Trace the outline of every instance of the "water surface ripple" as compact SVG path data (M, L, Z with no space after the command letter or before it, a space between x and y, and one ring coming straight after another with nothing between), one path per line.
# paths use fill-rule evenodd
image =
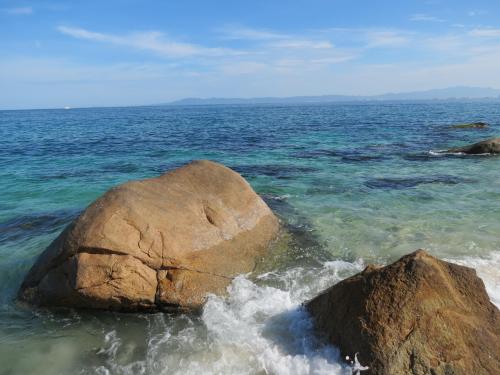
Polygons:
M500 305L500 157L472 157L432 154L431 150L441 150L500 135L500 107L494 103L438 103L227 106L104 108L60 110L0 111L0 305L0 374L350 374L339 362L337 350L315 341L310 319L300 305L326 287L362 269L369 262L387 263L417 248L428 248L434 255L477 268L494 302ZM39 253L94 199L114 185L130 180L157 175L194 159L210 159L224 163L241 173L274 209L295 236L289 247L267 257L256 273L235 278L227 298L210 297L202 315L127 314L27 309L13 302L19 284ZM484 120L492 125L487 129L451 129L450 124Z

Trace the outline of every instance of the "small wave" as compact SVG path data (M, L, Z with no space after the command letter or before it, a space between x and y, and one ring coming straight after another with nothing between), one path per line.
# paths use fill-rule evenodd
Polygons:
M272 199L276 200L281 201L289 199L292 195L290 194L281 194L283 195L279 195L271 197L271 199Z
M462 152L454 152L447 150L432 150L428 151L428 154L432 156L465 156L469 157L484 156L491 156L495 154L487 153L473 154L469 154Z
M461 152L452 152L448 150L431 150L427 152L429 153L427 154L434 156L444 156L451 155L458 156L462 156L466 155L465 153Z

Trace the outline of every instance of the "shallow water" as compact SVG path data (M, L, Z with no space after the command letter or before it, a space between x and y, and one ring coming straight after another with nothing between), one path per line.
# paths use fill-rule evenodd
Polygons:
M326 287L362 269L369 262L387 263L417 248L425 248L441 258L477 268L494 303L500 305L500 174L499 157L450 155L433 152L500 134L500 107L490 103L378 104L289 106L150 107L21 111L0 111L0 323L0 374L221 374L349 374L349 370L341 366L335 348L323 346L313 338L310 320L299 305ZM295 244L284 252L269 255L256 273L235 278L227 298L211 297L201 315L125 314L67 311L32 311L12 302L21 281L38 254L85 206L111 186L131 179L155 176L190 160L203 158L219 161L239 171L268 202L295 235ZM450 129L450 124L481 120L492 124L488 129Z

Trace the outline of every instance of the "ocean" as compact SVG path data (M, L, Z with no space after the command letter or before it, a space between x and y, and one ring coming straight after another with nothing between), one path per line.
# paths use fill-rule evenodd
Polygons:
M337 350L316 340L311 322L301 304L332 284L363 269L369 263L385 264L421 247L438 257L478 269L493 302L500 307L500 157L449 155L435 152L500 135L500 105L490 102L378 103L346 104L195 106L172 106L51 110L0 111L0 375L113 374L350 374L341 363ZM194 159L209 159L223 163L241 173L274 210L295 240L289 248L270 253L253 273L237 277L231 284L227 298L210 296L202 314L128 314L90 311L30 309L15 303L16 292L36 257L88 204L111 187L129 180L156 176ZM453 129L452 124L482 120L491 124L488 129Z

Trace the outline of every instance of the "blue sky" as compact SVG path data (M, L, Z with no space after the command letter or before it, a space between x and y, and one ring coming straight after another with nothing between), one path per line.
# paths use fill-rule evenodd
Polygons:
M0 0L0 108L31 108L154 104L186 97L241 97L340 94L372 94L429 89L463 85L500 88L500 1L426 0L311 0L279 1L275 0L231 1L206 0L160 1L145 0L17 1Z

